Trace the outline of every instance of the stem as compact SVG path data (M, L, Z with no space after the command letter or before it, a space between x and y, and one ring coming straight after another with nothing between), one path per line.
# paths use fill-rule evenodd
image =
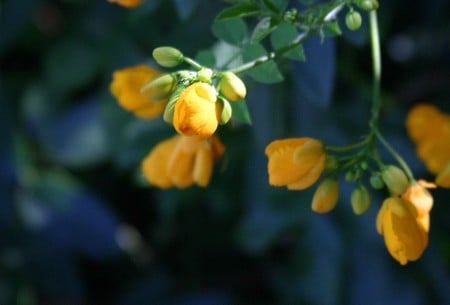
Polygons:
M375 130L375 134L378 139L385 147L388 150L405 172L407 176L409 181L411 181L411 182L415 180L412 172L407 164L403 159L395 150L386 140L381 134L378 130Z
M337 152L344 152L355 149L362 146L366 145L369 139L369 137L367 137L362 140L362 141L355 143L351 145L345 146L339 147L341 146L332 146L328 145L327 144L326 149Z
M369 13L370 27L371 48L372 54L373 78L372 108L372 117L369 124L372 130L377 128L379 115L382 103L381 102L380 94L381 72L381 56L380 47L379 32L378 28L377 13L375 9Z
M203 66L199 64L199 63L192 59L188 57L184 57L183 60L187 63L194 67L195 68L199 70L203 68Z

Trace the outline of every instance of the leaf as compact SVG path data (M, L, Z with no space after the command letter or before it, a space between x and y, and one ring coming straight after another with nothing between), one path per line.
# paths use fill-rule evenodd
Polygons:
M275 13L279 14L280 13L285 10L289 2L289 0L263 0L264 3L266 7L267 7Z
M251 38L251 42L254 43L258 42L263 39L273 31L276 29L277 24L274 23L272 17L263 17L258 23L255 27L252 34Z
M220 12L216 18L216 20L225 20L223 19L242 17L255 15L259 14L261 10L259 6L260 5L249 3L251 4L239 4L225 9Z
M251 118L247 104L245 100L241 100L239 101L230 103L232 110L233 114L233 118L235 118L241 121L250 125L252 124L252 122Z
M253 68L247 72L251 77L260 82L265 83L276 83L282 81L283 77L274 61L271 60L264 63L258 65ZM244 61L251 61L256 59L267 54L265 50L262 45L258 44L248 44L243 49L243 57Z
M337 36L342 34L342 32L337 21L338 20L332 20L334 21L326 22L322 30L322 34L326 37L332 37Z
M271 36L271 43L274 49L277 50L285 47L289 45L296 37L297 39L298 34L297 30L295 26L285 22L281 22ZM298 45L291 50L282 55L290 59L301 61L305 61L305 56L302 45Z
M208 67L214 67L216 63L216 59L214 54L215 53L210 50L202 50L198 52L195 57L195 60L202 65Z
M229 18L231 19L220 20L216 20L212 26L212 30L215 36L231 44L236 45L242 44L246 40L248 33L247 25L245 23L241 18Z
M199 4L199 0L173 0L176 10L181 19L184 20L188 19L195 11ZM151 1L150 1L148 2L153 2Z

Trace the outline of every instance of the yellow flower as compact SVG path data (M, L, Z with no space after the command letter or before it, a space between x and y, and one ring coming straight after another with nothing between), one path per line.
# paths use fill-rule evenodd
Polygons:
M315 192L313 198L311 206L312 210L317 213L325 213L331 211L336 205L338 201L339 196L339 192L338 181L336 178L327 178L321 182Z
M108 2L115 3L122 6L129 8L132 8L140 5L143 1L141 0L108 0Z
M415 261L422 255L428 243L429 214L419 217L413 204L403 199L396 197L390 197L385 199L377 216L376 225L378 233L384 236L384 240L387 248L392 257L397 260L400 264L404 265L409 261Z
M201 82L196 82L184 89L181 93L176 103L173 118L173 124L178 133L185 136L192 136L196 135L203 138L207 138L213 135L217 128L221 113L221 107L220 103L216 103L217 99L217 92L211 85Z
M268 158L268 165L269 183L274 186L285 186L289 189L299 190L304 189L315 183L323 171L325 166L326 156L322 142L308 137L292 138L272 141L265 149L265 153Z
M194 184L204 187L208 185L211 178L214 162L221 158L224 151L224 147L218 137L214 136L208 139L203 139L197 136L188 137L177 135L161 142L154 147L142 162L141 167L142 172L147 181L151 184L164 189L172 187L185 188Z
M450 188L450 159L447 163L438 174L436 178L436 184L442 187L449 188Z
M136 116L146 118L152 118L161 114L166 106L166 100L154 100L147 97L141 93L141 87L149 80L159 75L159 72L145 65L138 65L115 71L113 74L113 79L110 85L110 91L124 109L134 113Z
M407 130L411 138L415 143L418 156L423 160L428 170L434 174L440 176L439 180L443 182L442 178L446 171L445 168L450 161L450 132L450 115L440 111L437 107L429 104L420 104L413 107L409 112L407 116L406 123ZM437 185L447 185L448 188L450 184L441 182ZM440 175L441 171L444 174Z
M435 185L422 180L410 184L406 190L402 195L402 199L406 200L413 204L417 211L418 217L422 217L424 215L429 213L433 205L433 197L426 188L431 188L435 187Z

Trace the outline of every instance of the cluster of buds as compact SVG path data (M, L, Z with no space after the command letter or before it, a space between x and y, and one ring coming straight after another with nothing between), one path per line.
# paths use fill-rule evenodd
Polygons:
M141 92L151 98L168 99L163 116L165 121L172 124L178 133L185 136L199 136L203 138L211 137L215 132L219 124L225 124L232 118L232 108L229 102L235 102L244 99L246 95L246 88L243 82L237 75L230 71L213 71L208 68L202 67L195 63L198 71L182 70L165 74L149 81L142 86ZM184 62L193 63L191 59L187 58L177 49L170 47L158 47L153 52L153 56L156 62L165 68L173 68Z

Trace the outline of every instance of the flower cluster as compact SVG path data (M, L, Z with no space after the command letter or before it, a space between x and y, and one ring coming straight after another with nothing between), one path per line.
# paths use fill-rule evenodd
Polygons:
M409 111L406 121L406 125L409 135L417 147L417 154L424 162L430 172L436 175L436 184L442 187L450 188L450 115L442 112L436 107L430 104L418 104Z
M184 70L164 74L144 65L139 65L118 70L114 72L110 88L112 94L123 108L142 118L154 118L162 114L165 121L172 124L178 135L161 142L152 149L142 162L141 167L142 172L147 181L151 184L164 189L171 187L184 188L195 184L202 187L207 186L210 180L214 163L219 160L224 151L224 147L215 133L220 124L226 124L232 116L232 109L229 101L234 102L242 100L246 94L246 89L242 80L230 71L219 71L214 73L211 69L204 68L183 55L179 50L169 47L161 47L154 50L153 57L162 67L174 67L185 61L194 65L198 71Z

